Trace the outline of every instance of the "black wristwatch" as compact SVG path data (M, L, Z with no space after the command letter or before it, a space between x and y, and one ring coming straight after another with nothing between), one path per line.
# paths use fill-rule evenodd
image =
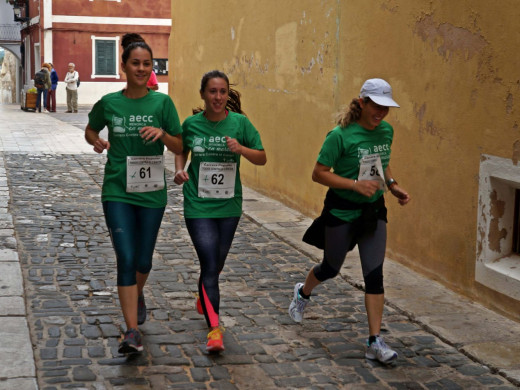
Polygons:
M390 190L393 185L397 185L398 184L396 180L392 178L391 178L386 181L387 188L388 187Z

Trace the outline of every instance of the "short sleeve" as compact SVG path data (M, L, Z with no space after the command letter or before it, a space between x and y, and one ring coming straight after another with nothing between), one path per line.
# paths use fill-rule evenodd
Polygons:
M164 105L164 110L165 116L163 120L163 125L162 123L163 128L168 134L173 135L177 135L183 132L182 130L178 113L174 104L171 98L167 94Z
M257 130L247 117L244 116L243 119L244 130L244 134L243 145L249 148L257 150L264 150L261 140L259 132Z
M335 131L330 131L327 135L325 140L323 144L317 159L317 162L325 166L329 167L333 167L335 163L341 156L343 152L343 145L342 138L339 132Z
M92 109L88 115L89 120L88 123L91 128L96 131L99 132L104 128L106 124L104 112L104 105L102 100L95 103Z

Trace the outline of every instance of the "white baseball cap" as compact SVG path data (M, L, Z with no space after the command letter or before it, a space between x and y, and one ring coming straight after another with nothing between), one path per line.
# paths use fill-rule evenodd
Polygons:
M363 98L368 97L377 104L388 107L401 107L392 99L392 89L389 83L382 79L375 78L373 79L366 80L361 89L359 97Z

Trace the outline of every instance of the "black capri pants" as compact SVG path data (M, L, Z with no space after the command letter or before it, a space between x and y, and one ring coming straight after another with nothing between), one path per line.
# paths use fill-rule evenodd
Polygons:
M376 229L372 232L364 234L358 237L356 233L356 225L352 223L347 223L336 226L326 226L325 231L325 242L324 257L323 262L313 268L314 275L321 282L334 277L338 274L344 262L347 252L357 243L360 255L366 294L384 294L383 277L383 264L385 255L387 234L386 227L386 222L383 220L378 220Z

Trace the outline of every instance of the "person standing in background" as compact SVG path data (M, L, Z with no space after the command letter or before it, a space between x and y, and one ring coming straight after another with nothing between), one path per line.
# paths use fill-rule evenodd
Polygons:
M66 113L78 113L78 97L77 86L79 75L77 71L75 71L75 63L68 63L68 71L65 77L64 82L66 83L67 103L67 109Z
M50 71L50 65L45 62L42 66L41 70L36 73L34 77L34 84L37 89L37 97L36 108L37 112L41 113L43 105L43 110L46 114L47 110L46 111L47 100L47 94L48 88L49 90L51 86ZM43 96L43 104L42 101L42 94Z
M149 80L148 79L147 87L153 90L157 90L159 89L158 82L155 72L152 70Z
M59 79L56 71L54 68L52 63L48 63L50 66L50 71L51 87L48 91L47 96L47 102L46 107L49 112L56 112L56 90L58 83Z

